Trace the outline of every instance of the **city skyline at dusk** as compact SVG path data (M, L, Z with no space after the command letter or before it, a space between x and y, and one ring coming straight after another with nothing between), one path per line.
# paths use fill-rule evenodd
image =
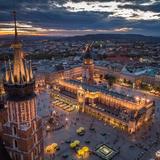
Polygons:
M1 0L0 11L0 36L11 35L14 33L12 28L13 24L11 17L12 10L16 10L19 14L18 15L18 21L17 25L19 29L19 33L22 35L33 35L56 36L72 36L76 35L97 34L117 33L136 34L140 34L152 36L160 36L160 22L159 24L160 16L160 2L157 0L136 0L132 1L128 0L122 0L118 1L112 0L102 1L104 0L98 1L91 0L85 1L77 0L79 1L57 0L50 0L26 1L22 0L22 1L16 0L18 1Z

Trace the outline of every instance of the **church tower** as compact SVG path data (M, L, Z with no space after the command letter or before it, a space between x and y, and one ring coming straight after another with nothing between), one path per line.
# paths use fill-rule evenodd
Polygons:
M84 54L82 69L83 67L82 76L83 82L90 84L93 84L94 82L94 62L91 54L91 50L92 44L91 45L87 45L85 51L85 56Z
M16 20L16 13L14 10L13 14L14 18L15 30L15 37L12 46L14 53L13 65L10 60L7 64L5 61L6 69L4 79L4 87L7 97L6 103L7 109L7 122L3 126L3 140L6 148L9 153L12 160L43 160L43 151L42 120L37 115L36 96L34 91L35 87L35 79L33 75L32 70L31 62L26 62L24 53L22 49L22 45L18 38Z

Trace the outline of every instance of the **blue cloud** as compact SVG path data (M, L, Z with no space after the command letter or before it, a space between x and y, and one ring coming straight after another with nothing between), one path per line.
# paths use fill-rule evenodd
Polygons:
M120 1L112 0L108 0L107 2L116 2L119 10L127 9L135 11L129 17L125 17L119 13L115 13L115 11L111 9L107 10L107 6L99 6L107 0L99 0L100 3L98 7L102 8L106 7L106 10L99 11L98 9L92 9L88 10L88 9L81 6L79 10L72 11L73 8L66 7L65 4L69 1L65 0L18 0L14 3L13 1L7 0L0 0L0 28L5 27L1 24L8 23L12 21L11 13L15 8L18 13L17 18L22 23L28 24L32 24L32 26L37 27L48 29L52 29L53 28L57 29L72 30L83 30L87 29L94 30L113 30L117 28L134 28L131 30L129 30L129 33L142 33L148 35L156 35L160 36L160 2L156 1L144 0L118 0ZM142 12L148 12L148 19L141 16ZM81 2L81 0L71 0L75 4ZM94 0L86 0L86 2L94 2ZM155 14L155 18L150 16L150 14L153 15Z

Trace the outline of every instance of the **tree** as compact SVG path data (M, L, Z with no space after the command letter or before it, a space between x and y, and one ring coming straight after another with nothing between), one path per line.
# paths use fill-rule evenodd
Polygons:
M108 85L111 87L116 81L116 77L112 75L105 75L105 79L108 81Z
M104 79L103 78L103 75L101 73L100 75L100 80Z
M160 91L160 87L156 87L156 89L159 93Z
M143 90L150 91L151 89L148 84L144 83L141 83L141 89Z

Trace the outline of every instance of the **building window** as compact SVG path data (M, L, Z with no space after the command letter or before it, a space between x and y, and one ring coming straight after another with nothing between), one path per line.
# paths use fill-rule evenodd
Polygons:
M38 155L37 148L35 148L35 156L37 156Z
M36 130L37 129L36 122L35 120L33 124L34 126L34 130Z
M21 153L21 160L23 160L23 155Z
M35 135L35 142L37 143L38 142L37 135L36 133Z
M38 149L39 147L39 153L41 153L41 146L40 143Z
M12 157L12 152L9 152L10 157Z
M15 152L15 160L19 160L18 156Z
M0 131L2 131L2 123L0 123Z
M17 145L17 140L15 140L14 143L15 148L19 147Z
M34 160L34 155L32 151L31 154L31 160Z
M13 127L14 135L18 134L17 133L17 130L15 126Z

